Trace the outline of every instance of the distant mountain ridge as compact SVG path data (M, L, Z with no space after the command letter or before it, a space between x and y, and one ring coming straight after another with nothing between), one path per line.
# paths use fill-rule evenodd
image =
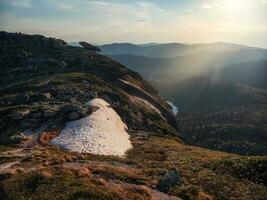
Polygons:
M251 47L243 45L219 42L215 43L206 43L208 44L202 43L193 44L175 43L157 43L143 44L121 43L117 43L107 44L99 46L103 53L107 55L116 55L127 54L139 56L143 56L157 58L170 58L192 54L205 51L233 51L245 49L260 49L262 48Z
M140 73L144 78L148 80L161 81L165 81L169 82L173 81L180 80L194 76L210 76L218 72L222 71L225 67L234 65L238 65L242 63L252 63L245 68L253 68L253 62L261 62L267 58L267 50L255 49L243 49L237 51L205 52L201 52L194 54L172 58L152 58L143 56L129 55L112 55L111 57L117 61L125 65L129 68ZM239 67L239 71L243 68ZM238 70L236 74L238 75Z

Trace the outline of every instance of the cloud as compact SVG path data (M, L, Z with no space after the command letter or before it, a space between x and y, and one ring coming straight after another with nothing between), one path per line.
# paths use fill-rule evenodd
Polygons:
M213 6L209 4L206 4L202 5L202 8L205 9L212 9L213 7Z
M26 8L32 7L32 0L5 0L6 3L10 3L12 6Z
M72 12L80 10L75 6L70 4L59 4L59 2L56 6L56 8L60 11L66 12L64 11L68 12Z

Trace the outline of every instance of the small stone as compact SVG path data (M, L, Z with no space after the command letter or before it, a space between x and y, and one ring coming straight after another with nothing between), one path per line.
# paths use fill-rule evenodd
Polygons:
M11 116L14 120L20 120L27 116L30 112L30 110L29 109L25 109L23 110L19 110L12 113Z
M43 178L51 178L52 176L53 175L49 172L47 171L43 171L40 173Z
M47 118L52 117L56 115L58 111L56 110L44 110L43 115L43 117Z
M51 99L51 94L47 92L48 93L42 93L39 95L39 99L42 101L47 101Z

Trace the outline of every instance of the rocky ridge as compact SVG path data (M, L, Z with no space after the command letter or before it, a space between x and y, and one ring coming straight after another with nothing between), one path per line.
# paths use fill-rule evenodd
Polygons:
M65 42L59 39L47 38L37 35L32 36L18 33L12 33L0 32L0 50L1 56L0 63L1 67L0 72L1 79L0 84L1 125L2 131L0 137L3 138L2 143L6 143L13 142L11 138L14 135L19 135L26 131L35 131L41 127L43 132L60 127L69 121L76 120L92 113L84 104L90 100L97 97L101 98L108 102L114 110L118 113L129 128L129 131L150 131L156 133L177 136L179 137L178 128L170 107L165 101L160 98L155 90L136 73L129 70L118 63L104 56L80 47L73 47L67 46ZM131 96L135 96L143 98L160 110L160 114L152 110L141 104L137 104L131 100ZM136 89L129 94L128 89L121 80L125 80L135 86ZM149 95L143 96L144 92ZM164 120L160 115L165 116Z

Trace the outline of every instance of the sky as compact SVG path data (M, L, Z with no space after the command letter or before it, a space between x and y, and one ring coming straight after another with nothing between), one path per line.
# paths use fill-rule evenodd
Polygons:
M153 42L160 43L180 42L185 43L198 43L227 42L236 43L267 48L267 0L0 0L0 30L12 32L20 32L32 34L42 34L46 36L56 37L69 41L86 41L95 44L102 44L118 42L145 43L149 43Z

